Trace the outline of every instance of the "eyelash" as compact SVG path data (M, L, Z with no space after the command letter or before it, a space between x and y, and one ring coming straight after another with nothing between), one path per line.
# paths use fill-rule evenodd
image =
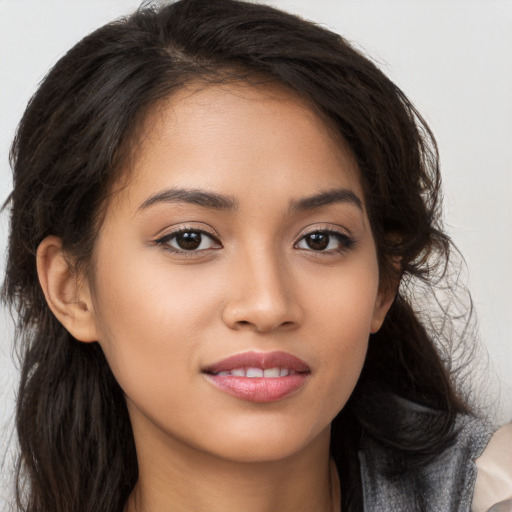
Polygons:
M204 230L196 228L185 227L167 234L154 241L154 244L161 247L165 250L169 252L187 257L199 256L203 253L222 248L221 242L212 234ZM308 251L316 255L342 253L346 252L352 249L356 243L355 239L346 234L331 228L323 228L311 231L301 236L299 240L294 244L294 248L301 250ZM195 233L207 237L221 247L202 249L198 250L194 249L189 250L176 248L171 246L169 242L184 233ZM303 248L296 248L297 245L308 237L316 234L321 235L325 235L336 238L340 246L339 248L326 251ZM200 245L204 242L201 239ZM332 242L329 240L329 244Z
M197 256L206 251L217 250L217 248L211 248L199 250L192 250L180 249L170 246L170 242L181 234L192 233L200 234L201 237L206 236L221 247L222 246L219 240L212 234L204 230L196 228L184 227L165 235L154 241L154 245L160 246L165 250L172 253L182 255L188 257L192 256ZM203 242L201 239L201 245Z
M316 229L305 234L300 237L299 241L295 245L304 240L312 235L318 234L323 235L327 235L330 237L334 237L338 242L340 246L339 248L333 249L327 251L323 250L316 251L313 249L302 249L304 250L308 250L312 252L316 255L342 253L352 250L356 243L356 240L352 237L346 234L331 228L322 228L320 229ZM330 239L329 242L330 245Z

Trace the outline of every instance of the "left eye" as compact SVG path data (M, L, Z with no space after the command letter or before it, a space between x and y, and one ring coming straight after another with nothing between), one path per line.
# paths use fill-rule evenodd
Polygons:
M167 246L170 250L178 252L189 252L206 250L220 247L220 243L210 235L203 231L197 230L183 230L165 236L156 241L157 244Z
M347 236L341 233L329 231L316 231L303 236L296 245L297 248L321 252L338 251L349 248L352 244L352 240Z

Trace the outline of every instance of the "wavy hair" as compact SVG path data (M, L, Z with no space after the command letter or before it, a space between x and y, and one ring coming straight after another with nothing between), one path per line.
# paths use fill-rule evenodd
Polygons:
M332 424L332 453L339 468L343 511L362 510L362 495L357 453L362 433L396 449L415 454L415 464L422 464L442 451L451 441L455 416L469 408L456 391L442 351L443 333L420 319L408 289L416 282L432 283L447 266L451 242L441 227L439 155L432 133L411 102L371 61L336 33L271 7L232 0L183 0L159 7L143 7L130 16L101 27L74 46L45 77L23 115L10 153L15 185L8 201L11 225L3 300L17 312L17 341L23 362L15 415L20 448L17 476L17 507L25 512L120 512L139 477L134 442L122 389L116 382L98 344L77 343L48 309L37 277L35 257L39 243L48 235L57 235L77 266L87 269L112 183L118 178L137 138L137 129L154 103L190 83L222 83L234 80L257 84L267 80L286 86L308 101L327 119L350 148L359 166L377 249L382 285L403 281L381 330L370 337L367 359L353 395ZM393 399L397 395L441 412L427 428L399 429L400 401Z

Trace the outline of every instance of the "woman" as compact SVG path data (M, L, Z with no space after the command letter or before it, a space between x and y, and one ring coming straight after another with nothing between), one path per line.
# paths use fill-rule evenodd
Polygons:
M440 226L438 153L427 125L396 86L337 35L272 8L230 1L188 0L157 9L142 9L127 19L102 27L75 46L50 72L26 110L13 146L14 190L11 196L11 235L4 298L17 308L25 354L17 408L17 425L21 451L18 505L29 511L304 510L467 510L472 500L476 474L472 461L482 453L491 429L475 415L453 383L435 344L440 333L427 330L416 314L408 289L417 279L432 284L447 266L450 241Z

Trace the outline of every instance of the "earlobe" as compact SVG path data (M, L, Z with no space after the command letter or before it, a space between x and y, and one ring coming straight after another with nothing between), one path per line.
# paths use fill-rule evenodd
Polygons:
M84 342L92 342L97 340L95 321L89 287L84 279L80 279L71 267L62 246L62 240L55 236L48 236L40 244L37 251L37 269L39 280L49 307L60 322L75 339Z
M385 287L387 288L379 290L379 291L375 305L374 311L372 319L370 333L374 334L380 329L389 310L394 300L397 291L396 287Z

